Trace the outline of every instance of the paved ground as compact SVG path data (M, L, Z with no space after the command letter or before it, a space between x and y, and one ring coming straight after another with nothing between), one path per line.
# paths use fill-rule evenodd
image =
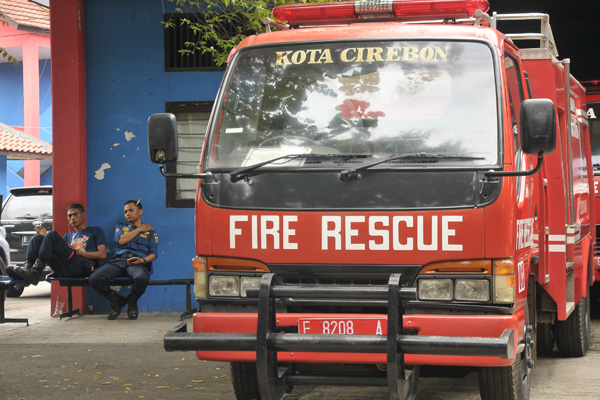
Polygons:
M228 364L197 360L192 352L166 353L161 344L165 332L180 322L178 314L142 313L137 321L130 321L124 314L117 321L107 321L104 315L91 315L61 320L50 317L49 285L42 283L36 288L26 288L24 295L18 299L9 298L6 303L7 317L28 317L31 324L0 324L0 400L75 399L172 399L234 400ZM564 359L557 356L540 359L533 375L531 400L600 400L600 312L597 308L592 321L592 348L586 357L578 359ZM420 380L419 399L424 400L479 400L477 376L474 372L461 379L439 378L424 378ZM303 387L294 389L293 400L383 400L389 398L384 388L322 388Z
M30 327L23 324L0 324L0 399L48 399L52 398L71 399L118 399L122 398L141 399L187 399L192 398L225 400L233 398L228 365L197 360L193 353L166 353L162 346L162 340L166 331L180 322L179 314L142 313L138 320L130 321L123 313L118 320L108 321L104 315L91 315L61 320L50 316L49 284L41 283L38 288L27 288L20 299L8 298L6 303L7 317L29 317Z

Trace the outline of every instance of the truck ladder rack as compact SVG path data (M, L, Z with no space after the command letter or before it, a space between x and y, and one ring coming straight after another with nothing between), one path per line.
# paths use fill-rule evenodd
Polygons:
M539 48L548 50L554 57L558 57L558 52L550 24L550 18L548 14L540 13L525 13L503 14L492 13L491 17L487 14L477 10L475 14L477 20L480 19L490 24L491 28L500 30L497 25L498 21L531 21L540 20L540 26L539 33L505 33L505 35L513 41L520 40L539 40L540 44Z
M418 367L406 368L403 354L428 354L500 357L511 360L514 356L514 330L506 329L499 338L479 337L451 337L406 335L403 328L404 305L409 300L416 298L416 288L401 288L401 274L391 274L387 287L375 287L339 286L322 288L313 286L276 286L273 273L264 274L259 288L247 289L248 297L259 297L258 308L257 334L251 333L187 333L187 324L181 323L165 334L164 347L166 351L194 351L205 350L228 351L256 351L256 361L259 389L263 400L286 400L293 385L336 385L387 386L391 399L414 399L417 391ZM327 298L337 296L344 298L369 298L388 299L387 336L377 335L334 335L285 333L277 332L276 321L276 300L284 297ZM328 352L349 353L348 348L353 353L387 353L387 379L382 376L298 375L289 368L282 367L277 360L277 351L302 352Z

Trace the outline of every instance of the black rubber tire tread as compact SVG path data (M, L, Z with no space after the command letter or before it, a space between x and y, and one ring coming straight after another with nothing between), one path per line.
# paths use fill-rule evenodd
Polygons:
M537 326L537 339L536 343L537 353L538 356L548 356L552 354L554 348L555 342L554 338L553 325L548 323L539 323Z
M230 362L232 377L232 381L235 394L237 400L261 400L255 363L245 362Z
M516 358L511 366L505 367L485 367L479 369L479 387L482 400L527 400L529 396L525 397L520 370L520 359Z
M516 354L516 358L510 366L504 367L486 367L480 368L478 372L480 396L482 400L529 400L531 383L530 370L528 371L528 376L524 385L522 368L528 369L525 359L529 357L529 352L534 350L527 346L521 353ZM531 321L527 302L524 307L525 313L525 323L526 327ZM527 329L524 335L528 336ZM530 343L524 338L527 343Z
M556 321L556 344L561 355L567 357L581 357L585 355L590 345L590 337L589 326L586 322L586 317L589 324L589 310L588 303L589 298L581 298L575 309L567 319L566 321Z

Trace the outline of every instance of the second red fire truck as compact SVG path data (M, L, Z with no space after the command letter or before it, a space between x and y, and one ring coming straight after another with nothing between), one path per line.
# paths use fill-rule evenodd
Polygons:
M387 385L391 398L415 398L420 365L477 367L482 399L527 399L536 354L552 352L555 344L562 355L583 357L590 345L589 289L594 280L594 186L585 89L570 73L570 60L559 60L547 14L508 15L487 14L487 0L396 0L387 2L357 1L275 7L268 33L248 37L232 52L208 127L198 174L186 177L198 179L196 202L195 294L201 310L193 318L193 334L182 324L165 335L166 350L195 350L200 359L231 362L234 387L238 399L285 399L294 385ZM177 123L174 115L156 114L149 119L149 148L152 161L163 165L177 159ZM499 30L498 22L533 18L541 27L540 33L506 35ZM540 47L518 48L519 39L537 40Z
M592 160L594 172L595 206L596 205L595 209L598 210L600 206L600 80L582 82L586 88L586 95L588 111L588 116L592 155ZM597 301L600 296L600 246L596 243L594 249L595 249L594 256L594 285L592 288L592 294L591 298L593 302ZM596 214L596 237L597 239L600 228L600 215Z

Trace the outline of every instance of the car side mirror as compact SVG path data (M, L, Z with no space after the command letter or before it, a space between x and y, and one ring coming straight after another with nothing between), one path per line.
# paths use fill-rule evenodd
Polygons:
M178 153L177 128L175 115L168 113L158 113L150 116L148 120L148 147L150 159L153 163L162 164L177 161Z
M521 105L520 121L521 123L521 147L524 153L532 155L548 154L554 151L556 147L556 116L554 103L548 99L529 99L523 101Z

